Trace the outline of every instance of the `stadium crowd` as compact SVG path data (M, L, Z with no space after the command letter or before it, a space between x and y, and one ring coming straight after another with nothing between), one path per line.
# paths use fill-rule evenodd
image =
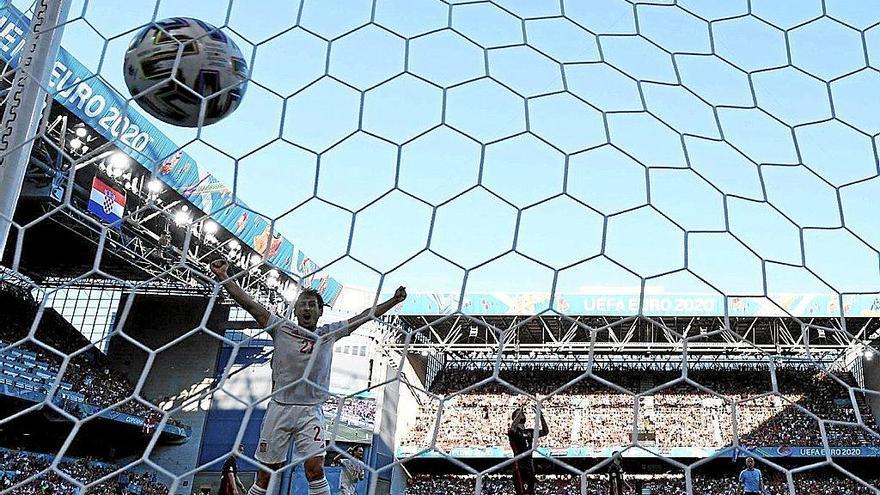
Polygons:
M419 474L409 479L405 495L462 495L475 492L476 478L472 476L457 475ZM572 476L542 475L536 487L536 495L580 495L580 480ZM512 477L508 475L489 475L483 477L481 483L481 493L485 495L506 495L513 492L513 484ZM586 495L599 495L599 491L588 491ZM600 494L606 495L607 490Z
M133 397L134 386L125 375L117 371L111 366L108 358L93 347L71 358L63 374L60 382L70 385L70 391L83 395L86 404L103 409ZM12 285L0 282L0 349L13 349L10 345L21 340L28 335L39 305L28 292ZM89 342L59 314L47 307L42 313L35 335L41 342L65 354L70 354L90 346ZM35 354L35 361L44 364L52 378L43 381L44 387L39 391L45 394L60 371L63 361L61 356L44 348L30 340L14 348ZM156 416L156 412L137 401L130 400L114 408L118 411L149 420ZM65 410L78 417L84 417L85 413L72 401L61 401ZM168 424L183 426L179 421L169 418Z
M769 369L765 368L697 369L689 371L689 379L700 385L675 380L681 373L669 371L647 371L623 368L595 373L601 380L581 377L579 372L546 369L507 371L501 373L499 381L487 381L489 372L477 370L448 370L440 374L429 390L446 401L426 396L401 445L421 448L430 445L436 429L436 447L447 452L455 448L507 448L507 429L513 409L528 403L516 388L542 398L541 409L551 432L539 445L553 449L573 447L614 448L632 443L635 394L646 393L667 383L673 384L639 397L639 432L641 444L662 448L687 447L719 448L730 445L737 433L743 446L821 446L822 439L817 419L857 423L861 417L866 427L826 424L827 439L833 446L880 445L880 431L864 399L857 395L853 405L847 385L855 384L852 375L840 372L832 376L814 368L776 370L777 393L773 395ZM737 410L737 429L733 424L733 407ZM528 413L527 424L535 421ZM475 383L480 385L459 393ZM619 389L600 380L615 384Z
M153 474L124 471L88 488L88 495L167 495L169 490L166 485L155 480ZM9 450L0 450L0 493L50 467L50 456L21 451ZM15 495L77 495L81 489L52 470L15 489ZM117 470L116 466L89 459L65 459L60 462L58 468L72 478L84 484L91 483Z
M793 477L796 493L827 495L869 495L877 492L849 478L830 470L819 473L798 474ZM606 478L600 474L589 474L583 478L583 492L581 477L572 475L539 475L535 495L606 495L608 491ZM476 476L420 474L410 478L405 495L463 495L475 492ZM643 475L628 478L627 482L635 490L628 493L649 493L653 495L680 495L686 492L684 476L666 475ZM740 493L737 481L738 467L725 474L694 474L692 479L694 495L732 495ZM485 495L506 495L513 492L513 483L511 475L487 475L482 478L481 493ZM766 475L765 495L786 495L790 493L785 476L781 473L773 472ZM877 488L880 478L870 478L862 480Z
M344 400L341 418L344 423L363 426L370 427L374 424L376 412L376 401L373 399L361 399L354 398ZM323 411L326 418L335 418L338 410L338 401L332 397L323 404Z

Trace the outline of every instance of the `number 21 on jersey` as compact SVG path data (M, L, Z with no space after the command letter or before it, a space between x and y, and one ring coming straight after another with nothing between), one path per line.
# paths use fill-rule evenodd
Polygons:
M302 344L300 348L300 353L310 354L312 353L314 349L315 341L311 340L303 339Z

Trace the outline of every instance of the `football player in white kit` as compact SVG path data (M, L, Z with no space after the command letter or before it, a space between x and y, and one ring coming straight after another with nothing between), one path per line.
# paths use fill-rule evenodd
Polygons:
M273 393L263 420L258 449L254 457L272 471L276 471L284 465L289 444L293 439L299 457L305 458L304 468L309 487L308 495L330 495L330 490L323 471L325 448L325 424L322 407L327 395L335 341L350 334L373 316L379 317L406 299L405 287L399 287L392 298L347 320L319 326L318 321L323 312L324 302L319 292L309 289L302 290L294 304L294 314L298 323L274 315L251 297L234 281L228 280L227 261L218 260L211 263L211 269L232 298L255 319L260 326L266 327L274 343L274 354L272 360ZM271 479L270 472L261 470L247 495L266 495Z
M350 450L350 454L354 459L345 458L341 453L333 460L338 463L342 468L339 479L339 495L357 495L357 485L365 476L365 471L362 459L364 452L362 446L356 446Z

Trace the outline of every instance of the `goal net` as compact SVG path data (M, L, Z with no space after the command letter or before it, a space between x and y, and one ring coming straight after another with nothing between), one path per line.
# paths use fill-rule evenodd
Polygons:
M324 477L335 495L347 483L359 494L512 493L534 482L538 493L724 493L748 487L746 460L754 461L768 493L879 493L873 465L880 456L880 369L876 355L880 312L880 225L874 204L880 195L880 10L858 0L777 1L641 0L227 0L13 0L0 3L0 93L4 128L0 154L0 493L218 493L247 493L272 446L266 432L293 437L280 468L268 470L275 493L318 493ZM193 127L172 126L149 114L149 91L132 95L126 87L124 56L138 32L172 18L197 18L214 39L232 40L242 52L246 82L214 93L241 92L239 107L216 124ZM267 411L288 390L311 390L321 414L272 429ZM318 294L326 307L317 329L294 309L302 293ZM297 351L305 366L287 385L277 383L281 357ZM167 82L200 45L183 36ZM298 348L274 348L289 329ZM298 446L319 442L318 462ZM211 272L218 259L226 262L226 274ZM206 114L214 98L197 98Z

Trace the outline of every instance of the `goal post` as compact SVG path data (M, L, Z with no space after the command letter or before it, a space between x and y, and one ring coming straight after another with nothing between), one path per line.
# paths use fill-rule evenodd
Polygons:
M13 29L4 30L4 46L19 52L15 76L6 99L0 126L3 130L0 136L0 255L4 252L27 166L39 123L49 95L46 90L50 74L58 53L71 0L38 0L35 4L34 12L29 31L25 34ZM9 26L15 26L7 20Z

